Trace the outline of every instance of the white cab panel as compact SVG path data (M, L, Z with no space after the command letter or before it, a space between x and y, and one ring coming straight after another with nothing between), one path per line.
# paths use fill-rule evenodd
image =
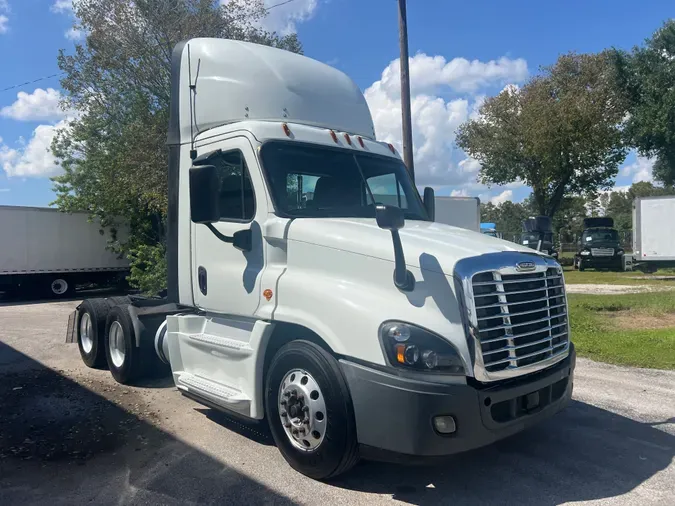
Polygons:
M265 261L261 223L268 215L268 203L260 169L251 144L247 137L239 136L212 143L200 148L199 155L218 149L224 152L239 152L243 155L255 195L255 202L253 220L232 220L224 219L213 225L221 234L231 237L235 232L250 229L252 233L252 251L243 251L221 240L204 225L191 223L193 245L192 262L192 292L196 306L210 312L243 316L254 316L259 304L261 296L260 281ZM206 278L206 294L199 286L199 268L204 270Z
M200 315L167 316L167 337L173 377L178 388L207 399L221 406L253 418L262 418L262 369L264 358L264 353L273 325L259 320L228 318Z

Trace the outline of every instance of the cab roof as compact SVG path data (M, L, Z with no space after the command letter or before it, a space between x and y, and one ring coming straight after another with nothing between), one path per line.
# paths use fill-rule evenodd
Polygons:
M172 65L171 112L169 144L183 144L191 141L191 136L217 126L245 120L284 121L333 129L373 139L375 135L372 118L364 97L357 85L344 73L325 64L307 57L272 47L226 39L196 38L180 43L174 50Z

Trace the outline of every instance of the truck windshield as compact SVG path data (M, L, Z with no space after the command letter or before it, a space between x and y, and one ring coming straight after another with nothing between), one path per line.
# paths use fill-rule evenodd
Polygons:
M529 232L527 233L523 233L521 239L523 244L533 245L532 244L536 245L540 239L540 234L533 232ZM545 242L552 243L553 241L553 236L552 232L548 232L543 234L542 240Z
M335 148L279 141L272 141L263 145L261 152L262 163L278 214L290 217L375 217L375 204L385 204L402 208L406 219L428 221L427 213L403 163L398 159Z
M592 229L584 232L582 239L582 243L584 244L596 242L618 242L618 232L613 229Z

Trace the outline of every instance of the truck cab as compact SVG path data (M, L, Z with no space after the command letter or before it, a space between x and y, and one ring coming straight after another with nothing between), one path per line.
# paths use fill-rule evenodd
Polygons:
M92 318L83 307L72 316L73 339L96 332L111 371L119 382L132 382L146 369L148 348L169 365L177 390L199 402L247 418L267 421L278 448L292 467L311 478L325 479L347 471L361 457L403 461L447 455L486 445L558 413L571 399L575 354L570 339L563 271L555 260L530 249L475 232L434 222L434 191L427 191L423 200L393 145L377 141L364 95L346 75L322 63L277 49L229 40L192 39L174 51L169 153L168 299L164 300L133 300L112 307L99 328L103 309Z
M624 249L622 248L617 230L613 228L613 219L610 217L601 217L597 218L586 218L584 221L584 229L578 245L578 251L575 257L575 267L582 271L588 268L606 268L616 270L623 270L624 256Z
M521 244L528 247L544 253L551 256L556 259L558 258L558 252L555 248L551 219L546 216L539 216L535 217L531 217L525 220L522 225L523 229L521 236Z

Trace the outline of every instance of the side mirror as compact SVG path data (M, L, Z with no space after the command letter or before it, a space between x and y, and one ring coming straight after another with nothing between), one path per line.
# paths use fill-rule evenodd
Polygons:
M376 220L379 227L386 230L394 231L403 228L405 223L403 211L398 207L379 204L376 207Z
M246 229L235 232L232 237L232 245L236 248L242 251L252 251L252 241L253 235L251 229Z
M219 201L220 183L217 173L216 167L211 165L204 165L190 168L189 173L190 207L191 219L194 223L201 224L211 224L219 221L220 217Z
M403 211L399 208L394 206L389 206L381 204L376 204L376 220L379 227L385 230L389 230L391 233L394 250L395 267L394 272L394 284L399 290L408 292L413 290L415 285L415 280L413 274L407 270L402 244L399 233L399 231L405 224Z
M423 202L430 220L435 222L435 193L433 188L429 187L425 187L423 197Z

